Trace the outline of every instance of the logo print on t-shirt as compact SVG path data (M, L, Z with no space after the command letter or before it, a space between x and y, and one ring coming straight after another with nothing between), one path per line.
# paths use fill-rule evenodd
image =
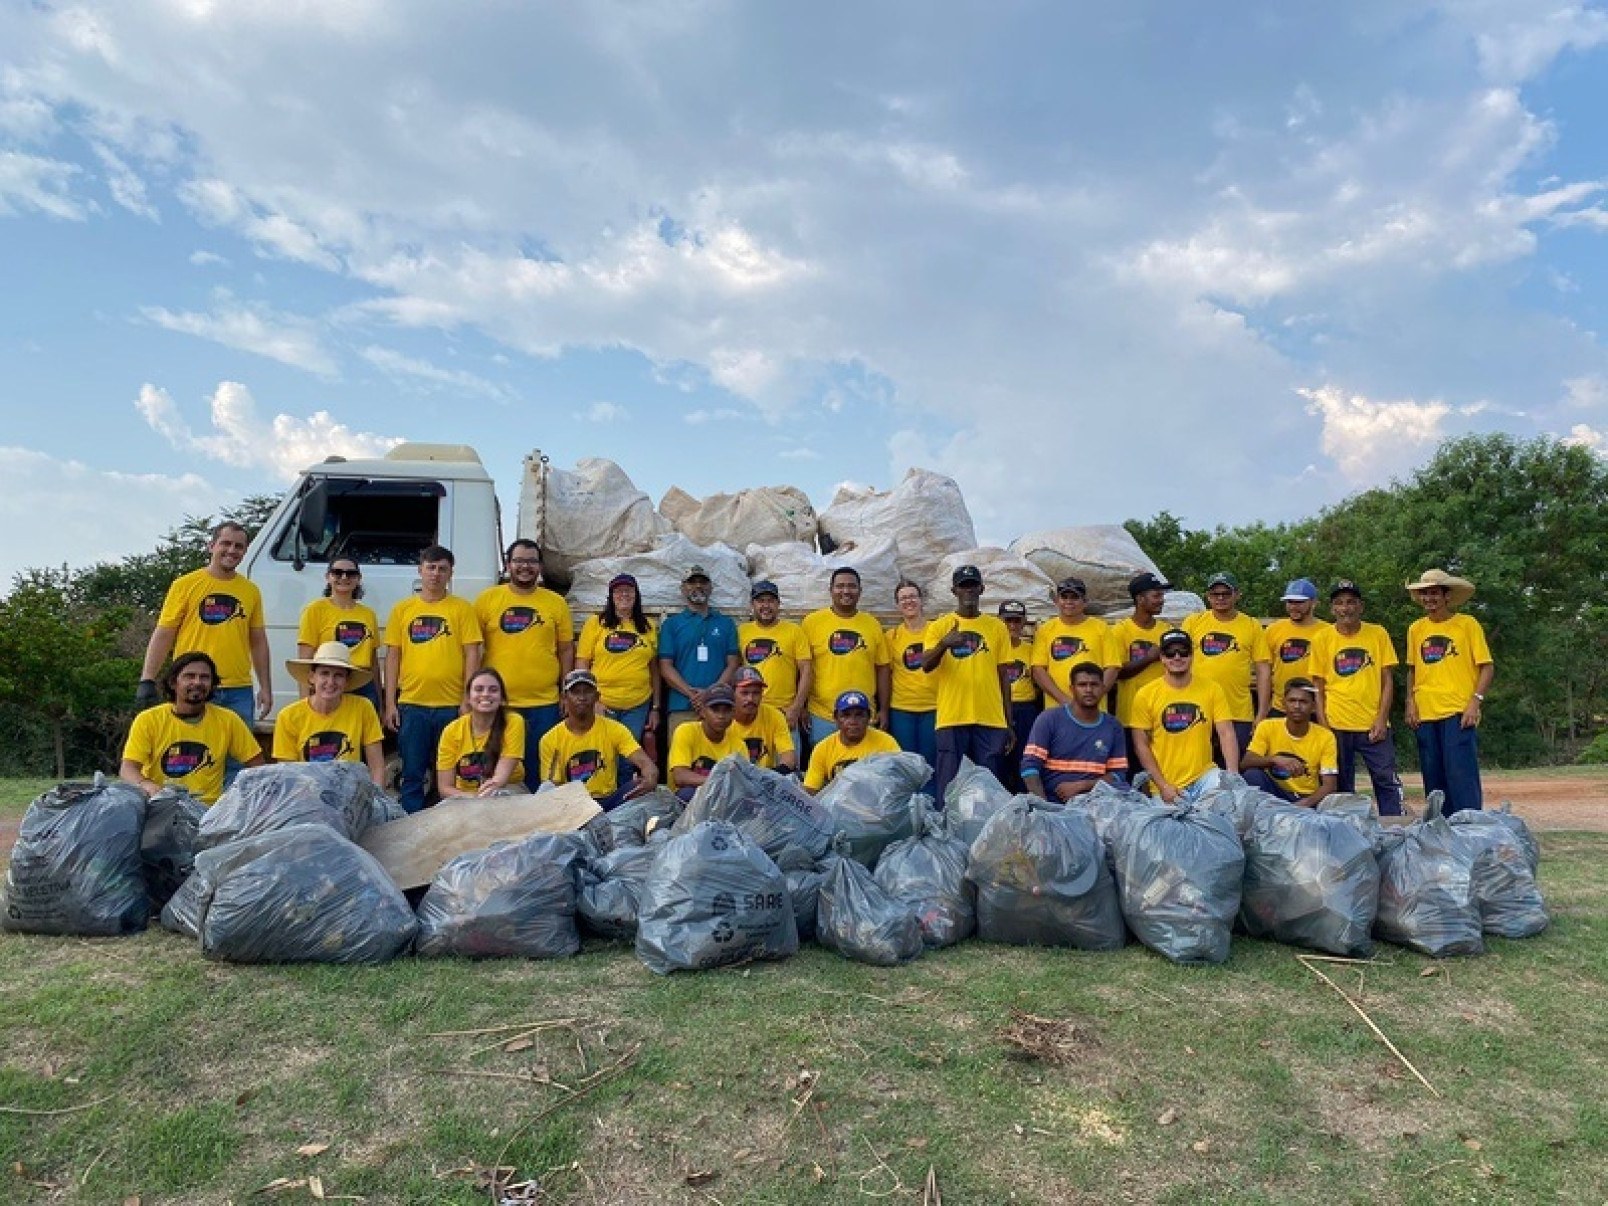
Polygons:
M913 672L920 671L923 663L924 649L922 642L915 642L904 649L902 656L902 663L905 670Z
M1374 664L1374 660L1365 648L1349 647L1337 651L1334 658L1334 666L1336 674L1343 677L1349 677Z
M765 754L765 743L762 737L749 736L742 739L747 748L748 756L751 763L757 764Z
M606 651L612 654L621 654L626 653L635 648L640 642L637 634L627 630L612 630L604 637L603 646Z
M853 630L841 629L833 632L828 639L827 646L829 653L838 656L845 656L868 647L862 634Z
M1279 650L1279 660L1285 664L1293 664L1301 661L1306 658L1310 647L1310 641L1302 638L1288 638L1281 643Z
M216 764L211 749L204 743L192 741L177 741L168 746L159 761L165 778L181 778Z
M566 782L585 782L598 772L602 764L602 752L595 750L584 750L569 756L565 766Z
M455 775L460 781L477 786L490 777L493 770L487 750L478 750L463 755L457 760Z
M302 750L304 760L310 763L317 763L337 761L345 754L353 750L348 734L340 731L321 731L310 736L303 744Z
M1026 665L1020 661L1013 661L1004 665L1006 683L1013 684L1022 678L1026 671Z
M1295 772L1280 768L1276 763L1266 769L1272 778L1282 781L1292 778ZM1286 757L1304 761L1300 756L1292 751L1278 751L1275 757Z
M690 768L696 771L708 772L712 770L717 762L714 758L707 756L701 756L693 760Z
M239 602L235 597L225 594L214 593L204 596L198 606L198 619L204 624L211 626L225 623L236 618L245 618Z
M334 628L334 639L349 648L356 648L369 638L369 631L365 623L358 621L338 621Z
M1161 715L1161 724L1164 731L1171 734L1177 734L1185 732L1197 723L1205 723L1205 718L1197 704L1186 701L1175 701L1165 705Z
M1085 651L1087 647L1084 641L1080 637L1072 636L1057 636L1050 642L1049 655L1051 659L1057 661L1069 659Z
M543 622L539 613L534 609L522 606L511 606L504 609L499 619L499 628L505 634L518 635L533 627L540 626Z
M1420 650L1420 660L1427 665L1436 664L1445 659L1459 656L1455 642L1450 636L1434 635L1423 639Z
M745 664L756 666L777 655L778 650L777 643L773 640L766 638L753 638L746 645L743 652L743 657Z
M1232 634L1214 631L1203 634L1198 646L1203 656L1208 657L1214 657L1240 650L1237 641Z
M981 651L987 651L988 647L986 641L980 633L972 631L964 631L959 634L959 643L950 648L951 655L957 658L968 658Z
M446 617L434 615L421 615L413 618L409 625L408 636L411 644L424 644L440 637L452 635Z
M1128 660L1133 661L1144 657L1155 648L1155 644L1147 640L1137 639L1130 642L1128 649Z

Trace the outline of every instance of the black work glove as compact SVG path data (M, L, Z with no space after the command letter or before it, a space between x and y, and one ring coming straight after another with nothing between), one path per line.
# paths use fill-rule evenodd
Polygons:
M154 706L160 702L160 693L157 683L151 679L141 679L136 689L135 696L135 701L138 706L145 708Z

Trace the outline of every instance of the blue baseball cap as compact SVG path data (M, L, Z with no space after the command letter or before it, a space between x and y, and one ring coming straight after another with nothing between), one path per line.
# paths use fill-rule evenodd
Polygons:
M1315 601L1318 597L1318 590L1315 584L1309 579L1301 578L1289 582L1281 598L1283 602L1298 601Z
M834 706L834 715L857 709L863 710L869 713L870 709L870 702L865 693L852 690L843 692L838 696Z

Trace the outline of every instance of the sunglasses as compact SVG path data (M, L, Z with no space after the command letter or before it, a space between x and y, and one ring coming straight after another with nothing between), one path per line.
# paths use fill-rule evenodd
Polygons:
M1163 659L1180 658L1187 658L1192 656L1192 650L1177 648L1167 649L1162 651L1161 655Z
M354 569L330 569L328 572L329 576L337 578L361 578L361 571Z

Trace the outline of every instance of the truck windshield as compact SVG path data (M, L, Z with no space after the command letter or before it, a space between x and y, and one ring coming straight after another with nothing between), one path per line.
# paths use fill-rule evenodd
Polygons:
M431 481L346 479L319 477L311 479L300 495L304 501L316 492L322 495L324 514L321 533L311 539L301 528L302 507L289 513L289 521L278 535L271 554L276 561L295 561L299 550L303 561L324 564L337 557L352 557L364 565L416 564L421 550L438 541L441 499L446 495L442 483Z

